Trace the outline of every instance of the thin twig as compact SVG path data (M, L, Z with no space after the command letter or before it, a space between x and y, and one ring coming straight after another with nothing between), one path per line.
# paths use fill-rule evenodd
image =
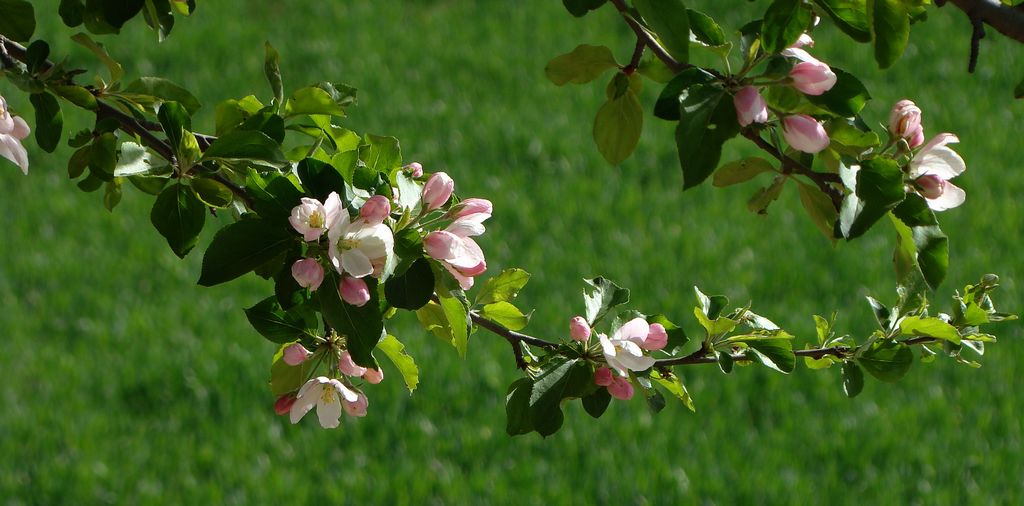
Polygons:
M742 134L763 150L778 160L782 163L782 173L787 174L799 174L807 177L812 180L825 195L829 196L836 210L840 210L844 194L833 185L841 185L842 181L837 174L820 172L816 172L781 152L777 148L766 141L753 129L743 129Z

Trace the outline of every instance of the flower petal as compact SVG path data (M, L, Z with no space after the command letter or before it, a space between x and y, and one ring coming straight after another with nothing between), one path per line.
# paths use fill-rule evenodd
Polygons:
M949 143L959 143L959 140L957 136L951 133L940 133L931 139L927 144L922 147L921 151L922 153L938 147L944 146Z
M326 392L321 396L317 406L317 413L320 423L323 428L335 428L339 426L342 409L342 402L336 391L332 389L328 392Z
M360 278L369 275L373 272L373 266L369 258L359 249L352 249L341 253L341 262L343 271L354 277Z
M935 211L942 211L957 207L965 202L966 196L964 190L947 181L943 181L943 193L939 197L932 199L926 199L928 206Z
M926 150L922 150L914 159L911 163L911 177L917 177L928 175L934 175L945 180L951 179L962 173L966 170L966 164L959 154L947 147L941 146Z
M649 332L650 326L644 319L639 317L631 320L615 331L612 336L612 340L628 340L640 345L644 342Z

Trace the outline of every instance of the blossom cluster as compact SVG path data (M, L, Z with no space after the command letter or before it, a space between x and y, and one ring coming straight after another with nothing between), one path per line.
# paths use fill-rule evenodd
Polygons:
M606 387L611 396L623 400L630 400L634 393L630 373L644 371L654 366L657 360L646 353L661 350L667 346L668 334L664 326L658 323L649 323L642 318L637 317L627 322L613 332L611 337L604 334L597 334L604 363L595 370L595 384ZM570 336L576 341L585 345L589 343L592 329L582 316L576 316L570 322Z
M951 133L940 133L924 145L924 134L921 109L912 101L904 99L897 102L890 112L888 129L892 143L906 143L906 150L911 152L912 158L905 168L908 179L908 191L915 192L925 199L929 207L936 212L958 207L966 200L966 192L949 181L966 170L966 165L961 156L946 145L959 142L959 138Z

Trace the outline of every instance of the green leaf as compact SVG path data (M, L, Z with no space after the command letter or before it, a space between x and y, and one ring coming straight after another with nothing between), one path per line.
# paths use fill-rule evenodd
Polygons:
M40 148L47 152L52 153L60 142L63 126L63 116L59 104L54 96L47 92L30 94L30 100L35 110L35 122L34 129L35 137Z
M706 84L716 80L713 75L697 67L692 67L684 70L671 79L662 90L655 104L654 115L659 118L669 121L680 121L680 97L683 91L696 84Z
M82 24L83 22L85 7L82 0L61 0L58 10L59 14L66 26L71 27L75 27Z
M836 26L854 40L863 43L870 42L872 38L867 13L866 0L813 0L832 20Z
M547 63L545 70L545 74L550 81L559 86L569 83L582 84L592 81L608 70L619 67L609 47L583 44L576 47L573 51L556 57Z
M419 370L413 358L404 351L405 347L395 336L387 335L377 345L377 349L381 350L389 359L399 371L410 393L416 389L419 381Z
M345 180L342 174L334 166L324 162L310 158L305 158L298 163L296 171L304 187L312 197L324 203L331 193L335 192L344 199L346 192Z
M931 289L935 290L944 280L948 270L949 256L948 238L939 227L933 212L929 209L925 200L917 194L910 194L892 212L893 224L897 232L897 247L894 256L898 281L903 284L913 275L919 274Z
M772 164L768 161L759 157L751 157L722 165L715 171L712 185L719 187L725 187L747 181L764 172L771 172L775 170Z
M698 287L694 286L695 295L700 305L699 310L710 319L717 319L728 305L729 301L727 297L723 295L705 295Z
M620 287L613 282L602 277L584 280L589 287L585 289L584 294L587 321L594 327L611 309L629 302L629 290Z
M402 158L400 146L398 139L394 137L368 134L364 137L366 145L361 148L359 154L368 169L381 172L388 173L393 169L398 168L401 164Z
M264 72L274 96L273 104L277 113L280 113L284 103L284 88L279 63L280 59L278 51L271 45L269 41L265 41L265 49Z
M823 94L815 96L811 95L805 95L808 101L833 113L844 118L856 116L860 112L871 97L864 85L853 75L839 68L832 67L832 71L836 74L837 80L834 86Z
M1020 81L1014 89L1014 98L1019 99L1024 97L1024 80Z
M280 224L260 219L245 219L226 226L217 232L204 256L199 284L208 287L226 282L250 272L283 253L299 239L291 228Z
M854 361L848 361L843 363L841 370L841 375L844 393L850 398L854 398L863 390L864 382L863 371Z
M124 177L138 175L160 175L155 173L153 164L152 156L144 146L130 141L126 141L121 144L119 157L113 173L115 177Z
M906 8L901 0L867 0L867 14L871 21L870 28L874 41L875 59L881 69L888 68L900 58L909 40L910 20Z
M180 154L184 141L187 132L191 132L191 118L187 111L181 104L172 101L163 103L159 107L157 113L157 117L172 148Z
M932 337L945 340L955 344L960 344L961 340L961 336L955 327L938 318L932 317L909 316L902 319L899 324L900 332L904 335L921 336Z
M307 360L296 366L291 366L285 363L283 359L283 350L292 343L287 343L281 345L277 352L274 356L271 368L271 373L270 386L272 394L276 397L298 390L303 384L316 362L315 360Z
M271 296L251 307L244 310L248 320L257 332L270 341L281 344L300 340L315 331L315 325L310 325L302 318L296 316L283 309L278 302L275 296Z
M747 203L748 210L754 213L763 215L767 214L767 209L770 204L779 198L784 187L789 178L781 174L776 176L768 186L758 189L751 197Z
M262 132L245 130L234 130L222 136L212 143L203 154L203 160L219 159L232 160L250 160L267 163L273 166L282 166L289 163L281 150L279 144Z
M695 405L693 400L685 386L681 381L679 377L675 375L671 375L667 378L661 377L660 373L652 373L651 378L678 399L682 401L691 412L696 412Z
M24 0L0 0L0 34L4 35L12 40L20 42L26 42L31 39L36 27L33 5L29 2Z
M738 321L725 317L709 318L707 314L698 307L694 307L694 315L710 337L730 332L738 325Z
M903 181L903 173L896 161L888 158L873 157L862 161L860 170L856 173L856 192L850 194L845 198L840 211L840 233L849 240L861 235L890 210L898 205L906 196Z
M372 352L384 335L384 325L378 297L377 282L372 276L364 278L371 297L367 303L358 308L343 301L337 288L340 284L340 275L331 268L325 275L324 283L317 293L323 318L338 334L346 338L346 344L354 362L360 366L377 368Z
M829 240L834 242L834 229L836 221L838 218L838 213L833 204L832 199L821 191L817 186L807 184L797 180L797 186L801 203L812 222Z
M690 32L690 19L685 5L682 0L633 0L633 4L647 23L656 33L662 46L678 61L682 63L688 62L689 56Z
M121 180L116 178L106 183L104 198L104 206L108 211L112 211L120 203L122 196L122 187Z
M110 82L108 86L120 81L124 74L122 66L110 57L102 45L95 42L86 33L79 33L71 37L72 40L82 45L88 49L102 61L107 68L110 76Z
M178 182L164 189L157 198L151 212L151 222L161 235L167 240L168 244L177 256L184 258L195 245L205 222L206 208L189 187Z
M878 135L871 131L861 131L853 122L834 120L828 122L826 129L830 140L829 148L835 150L844 155L856 158L860 158L862 154L879 145L879 139Z
M190 184L200 200L207 205L214 208L225 208L230 205L233 200L234 195L230 188L219 182L213 179L207 178L194 178Z
M733 343L744 343L754 354L753 358L764 365L779 372L787 374L795 370L796 356L793 351L792 342L792 337L781 330L777 333L787 337L775 337L770 334L737 336L729 338L726 342Z
M723 31L713 18L701 12L691 9L687 9L689 24L690 29L697 41L707 46L722 46L728 42Z
M719 163L723 144L739 132L739 128L732 99L724 90L710 85L698 84L683 90L680 96L680 120L675 134L680 163L683 172L684 190L694 187L710 176Z
M761 41L764 51L770 54L779 52L796 42L800 35L809 27L811 20L811 13L809 9L805 8L801 0L774 0L766 12L762 24Z
M561 0L564 6L574 17L581 17L585 15L590 11L598 9L605 4L608 0Z
M529 315L525 315L515 306L509 302L503 301L484 305L480 312L481 316L497 323L510 330L516 331L526 327L529 321Z
M465 358L468 347L468 340L472 323L469 314L468 302L462 297L443 294L439 291L437 294L446 323L451 333L451 343L456 349L460 357Z
M312 86L298 89L288 100L285 109L285 116L306 115L327 115L344 117L345 113L342 107L336 103L332 97L327 91L315 86Z
M68 173L69 179L76 179L83 174L91 159L91 145L87 145L80 148L73 153L68 162Z
M643 125L643 110L632 84L627 84L623 93L612 96L601 106L595 118L593 129L593 137L598 150L609 164L616 165L620 164L631 155L639 140ZM622 74L616 74L610 87L620 87L622 84L615 84L616 81L628 81L637 77L629 78Z
M521 378L511 384L507 393L506 400L506 431L508 435L512 436L524 434L534 431L530 408L530 398L533 386L533 381L528 378Z
M427 304L434 292L435 278L429 261L421 257L414 261L407 270L401 274L393 276L385 282L385 296L389 304L397 308L415 311Z
M163 42L167 37L173 28L175 20L171 5L172 0L145 0L145 9L143 12L146 23L158 33L158 42Z
M603 415L610 403L611 397L606 388L597 388L594 392L582 398L582 403L585 410L588 414L594 418L599 418Z
M55 85L50 87L57 95L82 108L92 111L96 110L98 106L94 95L87 89L81 86L67 85Z
M290 215L292 209L300 203L303 193L289 177L271 173L265 178L254 169L250 169L247 177L246 186L247 191L253 200L253 208L262 218L283 221Z
M193 115L200 109L201 105L197 98L186 89L166 79L158 77L142 77L130 83L118 94L154 112L158 110L164 102L176 102L182 106L189 116Z
M113 133L105 132L94 139L90 151L90 157L88 163L91 176L96 177L104 181L113 181L117 158L117 152L116 139Z
M488 279L478 293L475 302L476 305L507 301L515 299L521 289L526 285L530 278L530 273L524 270L516 268L503 270L498 276Z
M908 346L897 342L879 340L859 355L857 361L864 370L879 380L887 382L895 382L904 376L909 369L915 356Z
M568 359L560 357L549 362L536 378L529 399L530 413L534 428L539 434L545 437L555 433L561 427L564 417L560 407L561 402L565 399L583 396L587 388L593 385L593 375L592 370L588 363L579 359Z

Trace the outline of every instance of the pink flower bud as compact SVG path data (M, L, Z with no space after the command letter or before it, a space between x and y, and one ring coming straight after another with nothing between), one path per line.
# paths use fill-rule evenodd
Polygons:
M905 99L897 102L892 109L889 116L889 131L894 137L906 139L910 147L914 148L923 144L924 140L923 128L921 118L922 111L914 102Z
M786 141L790 146L799 151L812 154L817 153L828 147L829 139L822 125L812 117L803 114L787 116L783 120L783 134Z
M297 261L293 264L291 269L292 275L295 280L301 287L310 289L312 291L317 290L321 284L324 278L324 269L315 258L305 258Z
M835 84L837 80L836 74L832 71L828 65L819 61L805 61L795 64L789 74L792 80L793 87L805 94L810 95L821 95L832 88Z
M595 384L599 386L607 386L611 384L613 380L613 375L611 369L606 367L601 367L603 368L598 368L595 372Z
M367 413L368 403L368 398L361 392L357 392L357 399L354 401L343 400L343 406L347 414L354 417L365 417Z
M384 376L382 370L367 368L365 373L363 374L362 378L371 384L378 384L382 381Z
M347 303L357 307L365 305L370 299L370 294L366 283L361 279L348 276L344 276L339 286L339 291L343 300Z
M440 260L450 259L455 257L458 246L461 242L461 238L450 232L446 231L437 231L429 233L424 239L423 242L425 250L429 256L435 259Z
M277 415L287 415L296 401L296 397L294 393L289 393L279 397L274 404L274 410Z
M386 197L379 195L374 195L364 203L360 210L360 214L361 218L371 225L376 225L381 223L391 214L391 207L390 203Z
M307 360L313 353L308 350L299 343L294 343L283 350L283 361L290 366L296 366Z
M423 174L423 169L422 165L418 162L413 162L406 166L406 168L410 173L413 178L420 178Z
M428 211L437 209L446 203L453 193L454 187L454 182L445 172L437 172L432 175L424 185L422 196L422 202L424 206Z
M368 369L357 365L353 360L350 353L348 351L344 351L339 355L338 366L339 370L345 375L355 377L361 377L366 373Z
M943 195L945 188L946 181L934 174L928 174L920 177L915 180L915 184L917 187L920 195L928 199L935 199Z
M752 86L746 86L737 92L734 98L734 104L739 124L744 127L754 123L765 123L768 118L768 113L765 101L756 88Z
M814 47L814 40L808 33L804 33L799 36L798 40L791 45L790 48L800 48L805 46Z
M667 332L664 326L657 323L649 325L649 332L641 347L646 350L650 351L663 349L667 344L668 337Z
M581 316L574 316L570 322L570 336L575 340L582 343L587 342L591 334L591 328L585 319Z
M620 377L613 377L612 382L606 387L611 396L621 400L630 400L634 394L634 388L628 379Z
M464 217L469 215L482 213L489 216L492 214L493 206L490 200L478 198L470 198L461 202L450 211L449 215L456 218Z
M13 127L10 134L17 140L22 140L29 136L31 130L26 121L21 116L12 116L13 123Z

